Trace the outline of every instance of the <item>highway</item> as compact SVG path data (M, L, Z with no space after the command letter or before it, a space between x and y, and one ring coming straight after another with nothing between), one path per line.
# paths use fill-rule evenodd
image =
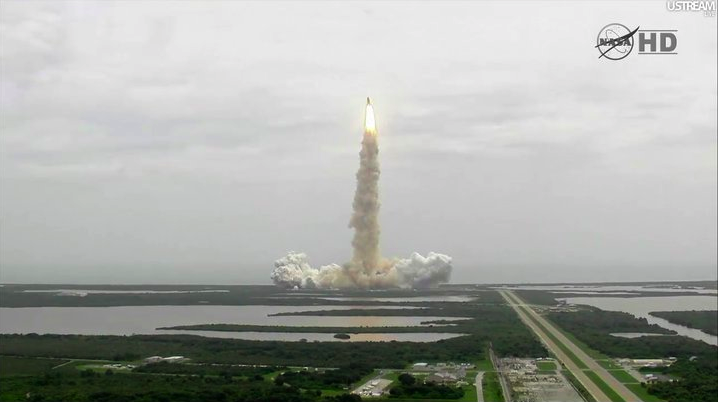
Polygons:
M596 400L598 402L610 402L611 400L558 345L548 335L536 322L537 322L569 350L587 367L597 375L625 401L630 402L641 401L638 397L622 384L562 333L551 323L539 315L528 305L512 292L501 290L501 294L507 302L517 313L527 326L532 329L553 354L561 361Z

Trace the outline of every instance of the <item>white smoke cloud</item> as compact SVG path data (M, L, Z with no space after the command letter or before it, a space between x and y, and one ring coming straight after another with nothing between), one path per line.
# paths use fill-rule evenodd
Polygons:
M437 253L431 252L425 258L418 253L414 252L409 259L401 259L393 266L397 272L399 287L424 288L434 287L441 283L445 283L449 281L452 268L451 264L452 260L449 256Z
M354 251L351 261L341 266L335 264L314 268L310 266L304 253L290 253L285 257L276 261L271 277L275 284L290 288L359 288L372 289L395 288L425 288L448 282L451 271L451 257L431 252L426 257L414 252L409 259L388 259L381 256L379 245L380 234L379 211L379 185L380 171L378 139L372 105L367 97L365 127L360 154L360 164L356 175L357 185L353 205L353 212L349 225L355 231L352 243Z
M306 254L291 252L286 256L277 260L271 278L276 285L288 288L319 288L330 289L363 288L381 289L386 288L430 288L449 281L452 268L452 258L442 254L431 252L425 257L417 253L413 253L410 258L389 260L385 259L381 261L382 268L381 273L365 274L361 268L349 263L342 265L332 264L314 268L308 263Z

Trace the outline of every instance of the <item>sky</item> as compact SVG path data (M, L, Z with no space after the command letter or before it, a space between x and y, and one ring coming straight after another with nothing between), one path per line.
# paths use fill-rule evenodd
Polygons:
M715 279L717 246L717 19L694 12L669 12L664 1L614 2L264 2L5 1L0 4L0 282L269 284L274 261L290 251L305 251L314 265L346 262L351 256L350 218L366 96L373 99L380 141L382 251L387 257L437 251L454 257L453 283L522 283ZM599 29L615 21L635 29L677 29L677 55L631 55L620 61L602 60L594 47Z

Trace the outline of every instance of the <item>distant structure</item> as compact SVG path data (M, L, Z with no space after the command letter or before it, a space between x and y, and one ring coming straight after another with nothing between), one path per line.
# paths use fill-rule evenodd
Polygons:
M146 358L145 357L144 361L146 364L150 364L163 362L172 363L178 363L183 362L190 359L183 357L185 356L171 356L167 357L157 356L151 356Z

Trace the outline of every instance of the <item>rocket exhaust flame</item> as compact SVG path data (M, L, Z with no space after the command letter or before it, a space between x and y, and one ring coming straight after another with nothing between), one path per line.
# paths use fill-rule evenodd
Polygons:
M367 103L365 113L365 133L371 133L376 135L376 128L374 114L373 107L371 103L370 98L367 98Z
M450 257L442 254L430 252L426 258L415 252L409 259L388 259L381 257L379 249L380 226L379 221L379 187L380 167L378 157L378 140L373 107L369 98L367 98L363 139L360 154L360 165L356 174L357 184L353 205L353 212L349 225L355 232L352 242L354 251L351 261L341 266L334 264L313 268L307 263L305 254L291 252L285 257L276 261L271 277L276 285L287 287L310 288L425 288L448 282L452 267Z

